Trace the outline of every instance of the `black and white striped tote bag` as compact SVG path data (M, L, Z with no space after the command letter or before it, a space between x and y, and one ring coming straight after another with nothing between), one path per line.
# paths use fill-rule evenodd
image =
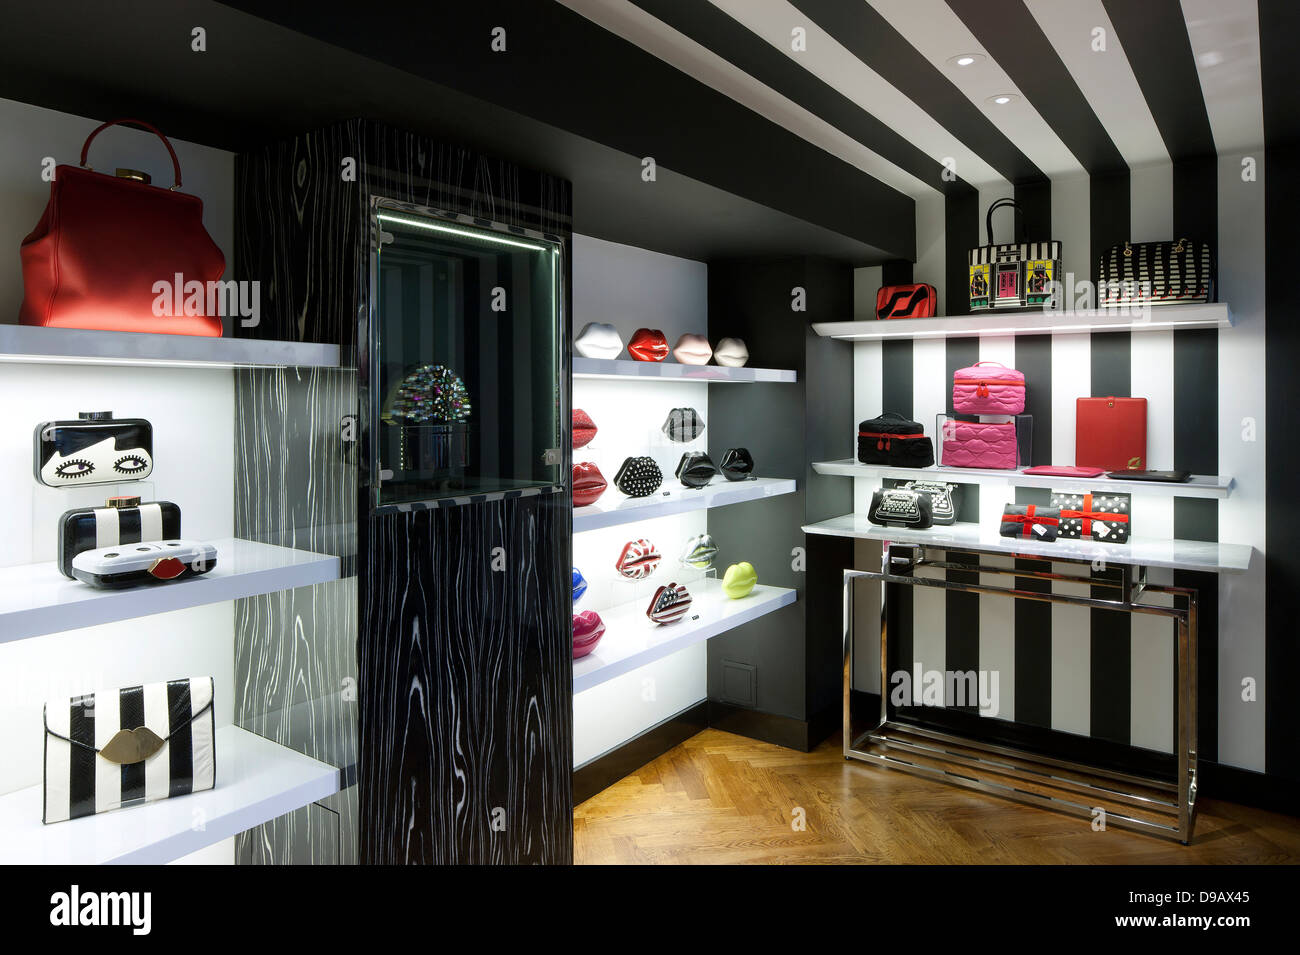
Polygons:
M212 677L196 677L93 693L45 705L45 740L43 822L47 824L210 789L215 784L214 689Z

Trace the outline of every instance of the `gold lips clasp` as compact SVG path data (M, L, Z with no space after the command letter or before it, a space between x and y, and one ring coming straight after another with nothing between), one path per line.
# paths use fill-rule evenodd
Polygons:
M166 742L147 727L139 727L131 730L121 729L100 751L100 756L111 762L126 765L142 762L160 750Z

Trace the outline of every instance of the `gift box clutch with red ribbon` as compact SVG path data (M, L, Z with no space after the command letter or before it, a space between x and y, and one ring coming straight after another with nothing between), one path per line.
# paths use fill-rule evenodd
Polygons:
M1063 538L1084 539L1113 543L1127 543L1131 532L1131 494L1052 492L1050 500L1051 505L1060 509L1060 521L1059 536Z
M1044 541L1053 541L1057 539L1061 516L1060 508L1031 505L1015 505L1009 504L1004 507L999 530L1000 535L1006 537L1018 537Z

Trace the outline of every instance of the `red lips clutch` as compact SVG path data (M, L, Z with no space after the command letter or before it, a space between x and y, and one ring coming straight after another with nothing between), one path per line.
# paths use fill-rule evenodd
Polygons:
M669 355L669 345L663 332L656 329L639 328L633 335L627 347L628 352L635 361L661 362Z
M572 486L573 502L575 507L580 507L592 504L602 495L608 484L595 463L589 462L574 464L572 471Z
M585 446L593 440L598 430L590 416L583 409L572 409L572 448L577 449Z
M588 610L573 615L572 655L575 660L592 652L602 637L606 628L604 623L596 612Z

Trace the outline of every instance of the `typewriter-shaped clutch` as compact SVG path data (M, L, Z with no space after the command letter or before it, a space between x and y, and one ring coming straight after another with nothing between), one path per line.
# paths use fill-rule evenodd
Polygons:
M874 492L868 515L870 522L880 525L922 529L930 527L933 523L931 500L928 493L902 488L880 488Z
M937 525L950 525L955 523L956 511L960 501L960 486L944 482L923 481L907 481L901 488L929 495L931 506L931 522Z

